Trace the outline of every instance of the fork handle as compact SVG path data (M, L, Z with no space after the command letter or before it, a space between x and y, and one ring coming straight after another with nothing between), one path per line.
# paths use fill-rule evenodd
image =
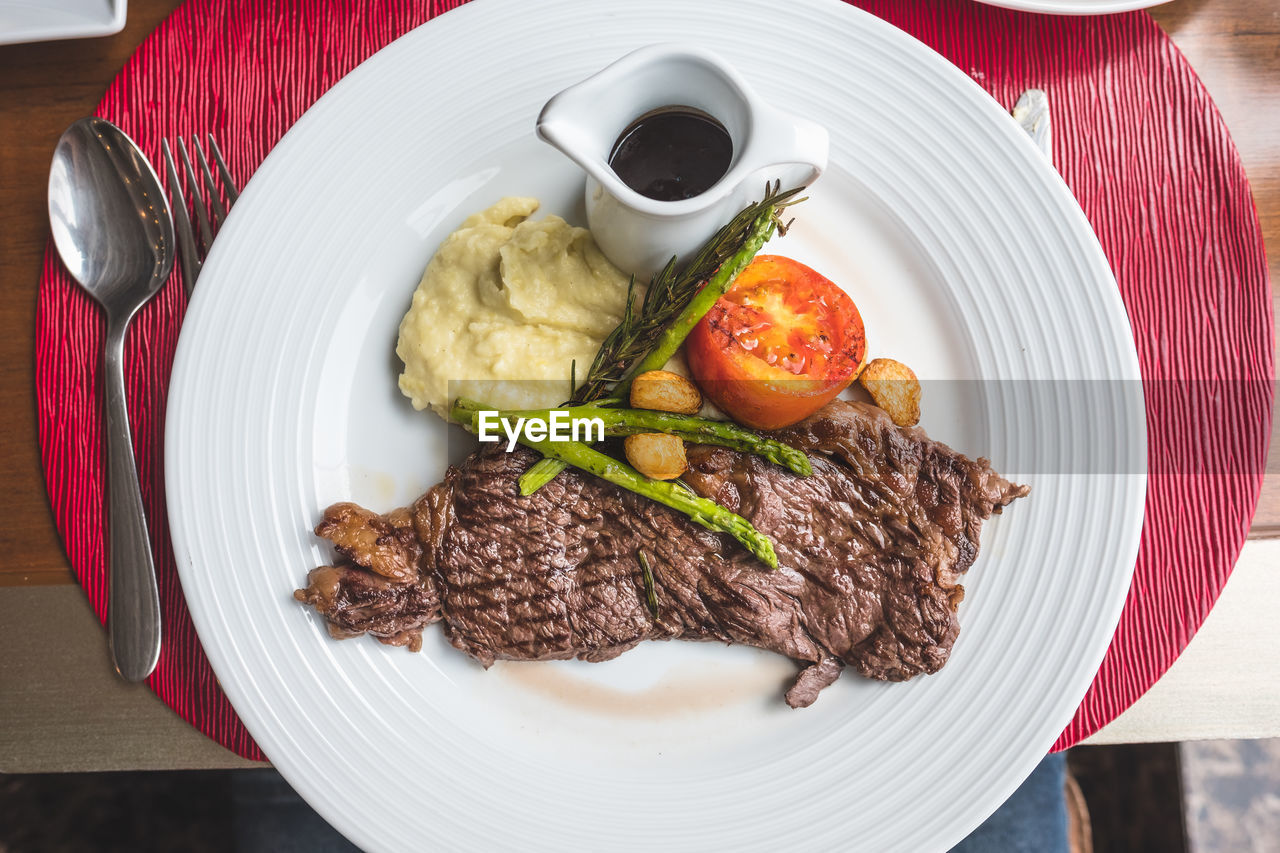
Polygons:
M126 397L123 364L123 348L126 323L113 320L109 320L104 358L106 416L107 472L108 571L109 579L108 625L112 656L119 674L128 681L136 682L145 679L154 669L158 660L161 642L161 624L157 582L134 453Z

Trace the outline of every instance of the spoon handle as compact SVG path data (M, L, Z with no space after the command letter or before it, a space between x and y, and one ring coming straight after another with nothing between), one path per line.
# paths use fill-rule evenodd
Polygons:
M106 408L108 557L109 590L108 627L114 663L122 678L135 682L145 679L155 669L161 646L161 625L157 583L134 454L127 406L123 368L123 346L126 323L109 322L104 355L104 371Z

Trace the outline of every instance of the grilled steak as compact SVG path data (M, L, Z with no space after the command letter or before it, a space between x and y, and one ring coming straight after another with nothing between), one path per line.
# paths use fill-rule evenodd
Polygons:
M566 659L607 660L647 639L716 640L750 645L788 656L805 666L785 698L794 707L806 706L849 665L867 677L895 681L937 671L946 661L959 629L955 611L964 594L958 579L976 560L981 522L1029 490L997 475L984 459L970 460L913 428L898 428L874 406L837 401L776 437L810 453L814 474L803 478L749 454L706 446L689 446L688 486L745 517L774 541L781 568L770 572L726 535L710 532L673 510L589 476L568 471L530 497L519 497L515 481L536 456L530 452L477 452L406 511L378 516L347 503L330 507L316 532L339 546L340 565L316 569L297 596L324 615L335 637L367 632L388 643L417 646L423 626L440 620L449 642L487 666L497 659L532 660ZM651 565L657 601L656 614L645 597L640 551Z

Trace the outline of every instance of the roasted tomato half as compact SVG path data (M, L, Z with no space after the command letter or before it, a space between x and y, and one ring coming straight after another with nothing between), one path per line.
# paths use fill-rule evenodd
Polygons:
M842 289L816 271L790 258L761 254L746 268L685 340L685 352L691 374L710 399L738 422L759 429L775 429L796 423L834 398L856 378L866 351L863 321L854 302Z

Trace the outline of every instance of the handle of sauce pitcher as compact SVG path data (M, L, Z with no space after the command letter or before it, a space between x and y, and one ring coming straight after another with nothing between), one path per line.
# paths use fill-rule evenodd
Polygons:
M801 118L779 110L770 108L757 115L753 128L754 138L751 146L767 153L768 164L764 164L757 171L788 165L808 167L807 177L789 182L795 185L808 185L818 178L827 167L829 152L829 134L825 127L807 119Z

